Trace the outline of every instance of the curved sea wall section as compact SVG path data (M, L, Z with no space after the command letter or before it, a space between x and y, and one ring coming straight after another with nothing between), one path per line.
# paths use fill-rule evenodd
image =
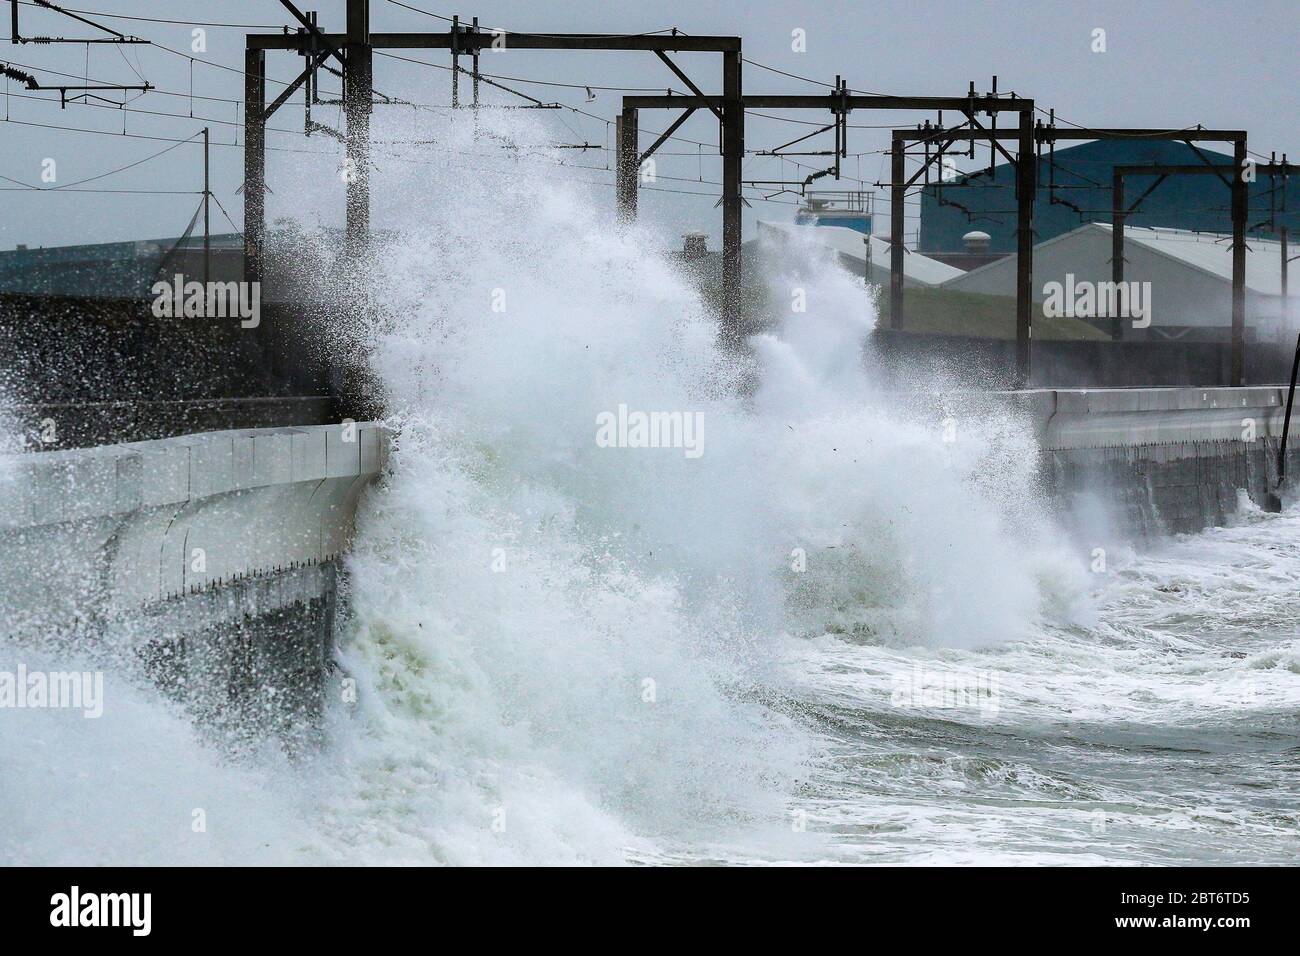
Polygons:
M1263 509L1278 485L1277 456L1285 419L1287 391L1283 386L1256 387L1068 390L1035 390L1005 395L1029 414L1041 446L1043 481L1065 515L1076 517L1104 512L1119 532L1147 539L1163 534L1192 532L1227 522L1240 506L1242 492ZM1300 471L1300 441L1288 440L1287 483ZM1300 432L1300 418L1292 424Z
M331 564L348 546L358 495L384 468L391 436L375 422L233 430L75 450L23 454L0 459L0 619L7 634L86 626L143 612L193 630L272 611L333 590ZM1040 444L1045 487L1067 513L1084 498L1100 499L1122 530L1142 536L1194 530L1226 521L1237 508L1241 490L1262 507L1277 483L1276 453L1283 426L1287 390L1276 385L1239 388L1041 390L961 396L1011 405L1027 418ZM1300 472L1300 434L1288 455L1291 475Z
M152 677L186 692L187 702L214 718L233 717L274 701L278 717L295 721L316 709L326 664L336 596L335 561L350 545L358 497L384 469L391 436L374 422L234 430L76 450L14 455L0 460L0 618L3 636L45 639L64 633L125 635L135 646Z

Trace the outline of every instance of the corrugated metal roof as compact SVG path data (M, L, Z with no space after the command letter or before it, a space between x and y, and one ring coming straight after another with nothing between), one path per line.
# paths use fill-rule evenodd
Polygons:
M1124 232L1126 245L1131 242L1192 269L1229 283L1232 278L1231 236L1175 229L1126 226ZM1281 296L1281 275L1280 242L1247 236L1246 288L1256 294ZM1112 232L1111 224L1092 222L1036 245L1035 252L1048 247L1076 242L1104 242L1108 250ZM978 282L987 273L998 269L1014 275L1016 255L1011 256L958 275L946 284L955 289Z
M788 236L815 241L859 262L866 263L866 235L856 230L844 227L820 225L812 226L760 220L756 223L761 231L765 229ZM903 258L905 278L917 283L935 286L964 273L959 269L910 250ZM890 244L873 235L870 239L873 268L888 272L890 259Z
M1232 259L1231 236L1174 229L1127 227L1123 230L1125 243L1133 242L1164 256L1181 261L1191 267L1230 282L1232 277ZM1246 287L1259 294L1281 296L1281 266L1280 241L1246 237ZM1113 232L1109 223L1096 223L1108 236Z

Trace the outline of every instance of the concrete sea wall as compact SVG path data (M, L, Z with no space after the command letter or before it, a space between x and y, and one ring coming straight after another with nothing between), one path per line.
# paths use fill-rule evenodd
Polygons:
M358 497L384 469L391 436L375 423L343 424L223 431L84 449L14 455L0 460L0 640L43 638L60 632L132 642L145 675L176 694L204 726L292 733L313 726L323 699L338 592L337 561L349 546ZM1285 407L1286 390L1276 387L1022 391L941 396L941 405L1008 406L1033 429L1039 446L1042 482L1066 522L1085 526L1103 512L1114 531L1136 539L1194 530L1231 520L1243 492L1261 506L1277 485L1276 456ZM1300 474L1300 455L1291 452L1288 470Z
M1242 491L1261 508L1277 484L1277 453L1285 417L1286 389L1275 385L1238 388L1174 388L1150 389L1040 390L1004 394L1004 399L1020 407L1030 417L1041 448L1043 482L1064 515L1075 518L1100 508L1122 533L1146 540L1161 534L1192 532L1227 522L1238 509ZM1300 443L1288 441L1287 475L1300 474Z
M131 640L152 676L171 688L186 688L187 704L221 722L271 708L275 722L298 720L318 706L336 597L335 562L349 545L359 495L384 469L390 436L373 422L222 431L159 440L6 457L0 466L0 639L46 639L64 632Z

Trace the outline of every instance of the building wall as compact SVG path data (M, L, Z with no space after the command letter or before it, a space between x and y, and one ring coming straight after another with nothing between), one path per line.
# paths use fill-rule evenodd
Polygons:
M1039 184L1034 215L1035 242L1043 242L1074 229L1086 221L1111 222L1113 166L1149 163L1196 164L1202 161L1185 143L1135 140L1131 141L1098 141L1063 147L1059 143L1055 152L1055 181L1059 187L1055 198L1075 204L1086 212L1082 216L1063 204L1052 203L1048 190L1050 172L1046 149L1038 168ZM992 178L982 170L940 187L930 186L922 189L919 251L926 253L962 251L961 235L976 228L990 234L992 252L1015 252L1014 170L1006 163L994 167ZM1131 226L1156 226L1222 233L1231 231L1229 190L1214 176L1171 176L1146 198L1129 220ZM1270 182L1262 176L1249 188L1250 224L1268 218ZM1287 198L1290 228L1300 231L1300 176L1290 182ZM1126 177L1125 186L1130 202L1144 191L1154 178ZM1212 162L1232 165L1231 155L1203 148ZM940 205L940 197L971 209L971 217L955 207ZM976 146L976 155L987 157L987 143Z

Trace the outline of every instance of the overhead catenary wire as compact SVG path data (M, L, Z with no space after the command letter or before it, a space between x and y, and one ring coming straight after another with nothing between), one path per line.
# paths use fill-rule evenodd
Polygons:
M280 29L284 24L258 24L181 20L120 14L64 7L68 12L84 15L132 21L174 25L245 29ZM19 0L19 4L41 8L41 5L29 0Z
M399 0L387 0L390 4L450 23L455 22L455 18L437 13L408 4ZM629 37L634 36L649 36L672 32L680 32L672 27L651 31L623 34L611 34L615 36ZM541 33L536 33L528 31L534 35L548 37L564 36L567 34Z
M583 84L568 84L557 81L535 79L531 78L506 76L502 74L490 74L479 72L480 77L496 79L503 79L507 81L575 89L595 89L624 92L638 92L663 89L670 94L676 91L671 87L613 87ZM168 53L187 58L192 63L197 62L243 76L243 69L225 65L173 49L163 44L155 43L155 47ZM374 51L377 55L429 68L450 71L452 67L384 51ZM608 124L612 121L609 118L563 103L556 105L575 114L587 117ZM397 0L389 0L390 3L451 23L453 18L397 2ZM706 146L717 149L717 144L689 138L674 134L669 139L697 146ZM797 120L787 117L780 117L769 114L758 113L764 118L782 122L795 123L806 123L810 121ZM869 126L861 124L850 124L850 128L876 129L893 128L887 125ZM447 108L430 104L405 103L416 108L431 109ZM202 97L207 100L229 102L238 104L242 101L227 98L213 97ZM818 85L824 85L818 81L795 74L786 74L795 78ZM219 123L223 125L239 125L228 121L195 117L205 121ZM285 86L289 85L291 81L281 81L268 76L266 81ZM668 28L660 30L628 35L650 35L669 32ZM171 91L159 91L165 95L184 96L188 94ZM746 62L766 69L774 69L747 58ZM657 135L656 131L646 130L652 135ZM854 90L861 93L867 91ZM270 24L265 27L272 28ZM866 185L859 180L860 184Z
M674 92L671 87L623 87L594 85L498 74L479 73L483 77L490 77L508 82L577 90L583 89L616 92L639 92L663 89L670 93ZM99 16L164 24L199 26L236 29L279 29L281 24L249 24L214 21L171 20L167 18L105 13L97 11L77 11ZM163 118L187 119L238 128L241 124L237 120L233 121L214 118L187 116L180 114L145 109L126 105L90 104L77 104L98 106ZM79 130L75 128L11 120L19 125L40 127L92 134L115 135L173 143L177 146L193 138L182 139L128 132L124 129L120 132L90 129ZM186 58L191 64L198 63L241 76L245 73L239 67L233 67L160 44L155 44L156 48L170 54ZM829 88L830 84L818 79L774 67L749 58L743 58L744 62L754 67L823 88ZM675 135L672 140L697 147L695 152L682 152L664 151L656 155L667 157L683 157L696 156L699 163L704 159L700 150L706 146L714 148L717 144ZM242 101L238 99L164 90L155 90L159 95L189 97L193 100L212 102L221 102L239 105ZM569 104L559 103L560 107L568 113L602 123L607 135L612 122L609 118ZM450 23L452 18L396 0L388 0L389 4ZM377 50L375 54L435 69L450 70L454 68ZM809 121L754 111L753 115L769 121L807 125L822 125ZM268 150L320 155L325 156L334 154L317 150L278 147L268 144ZM581 134L569 127L577 139L584 140L584 148L601 149L607 153L612 152L612 147L605 145L598 146L586 143ZM893 129L896 124L867 125L849 124L851 128L866 129ZM423 103L404 103L418 109L440 109L450 108L440 105ZM302 134L302 130L278 128L267 126L268 132ZM859 158L864 155L885 154L888 150L872 150L849 154ZM866 186L874 185L865 181L860 177L842 176L844 180ZM267 76L267 82L286 87L289 82ZM664 29L625 35L636 36L670 32ZM807 170L814 168L789 159L796 168ZM880 95L867 91L855 89L851 92L869 95ZM12 94L21 98L43 100L46 98ZM705 182L701 171L700 178L680 181ZM1058 117L1064 124L1079 127L1075 123ZM140 77L140 72L127 62L127 66ZM218 146L238 146L238 144L213 143ZM661 178L672 181L673 177L668 177L661 174ZM755 151L749 150L745 154L752 157ZM48 71L57 75L72 75L60 74L56 71ZM545 36L561 34L538 34ZM461 68L466 73L472 72Z
M0 122L4 122L19 126L31 127L78 134L88 134L112 136L163 142L180 143L190 142L194 136L183 138L169 137L157 135L84 128L19 120L8 117L0 118ZM265 147L268 151L287 152L310 155L328 156L333 154L322 151L269 145ZM237 148L242 150L243 144L215 142L210 143L215 147ZM187 118L176 114L176 118ZM282 131L289 132L301 133L301 131ZM170 116L175 114L163 114Z
M176 190L116 188L80 189L71 188L58 190L29 186L21 187L0 187L0 191L25 192L32 191L46 193L53 192L86 193L171 195L202 195L203 190Z
M105 189L90 190L73 188L72 183L60 191L78 192L156 194L161 195L194 195L203 192L191 190ZM125 135L111 131L82 129L12 120L7 121L20 125L83 133L95 133L114 136ZM643 185L646 191L702 196L717 199L719 194L710 192L695 191ZM2 191L49 192L57 190L35 186L4 176L0 177L19 185L13 188L0 187ZM194 141L194 136L183 139L176 139L127 133L129 137L171 142L176 146ZM280 151L331 157L336 154L316 150L285 149ZM554 166L558 168L577 168L605 171L602 167L556 162ZM587 184L613 186L612 181L603 181L574 179L573 181ZM702 182L686 178L660 175L666 181ZM232 226L234 222L214 194L213 198ZM748 195L751 201L774 201L758 195ZM703 180L705 185L721 185L713 181ZM212 143L219 146L234 146L227 143ZM146 158L129 165L138 165L151 157ZM117 170L92 178L102 178ZM478 161L484 157L473 154ZM285 132L301 133L298 129ZM268 150L276 148L268 145Z
M171 152L184 144L194 142L199 134L196 134L186 139L168 146L158 152L109 171L64 185L58 185L47 187L37 187L45 191L56 191L65 190L70 191L75 187L109 177L144 164L152 160Z

